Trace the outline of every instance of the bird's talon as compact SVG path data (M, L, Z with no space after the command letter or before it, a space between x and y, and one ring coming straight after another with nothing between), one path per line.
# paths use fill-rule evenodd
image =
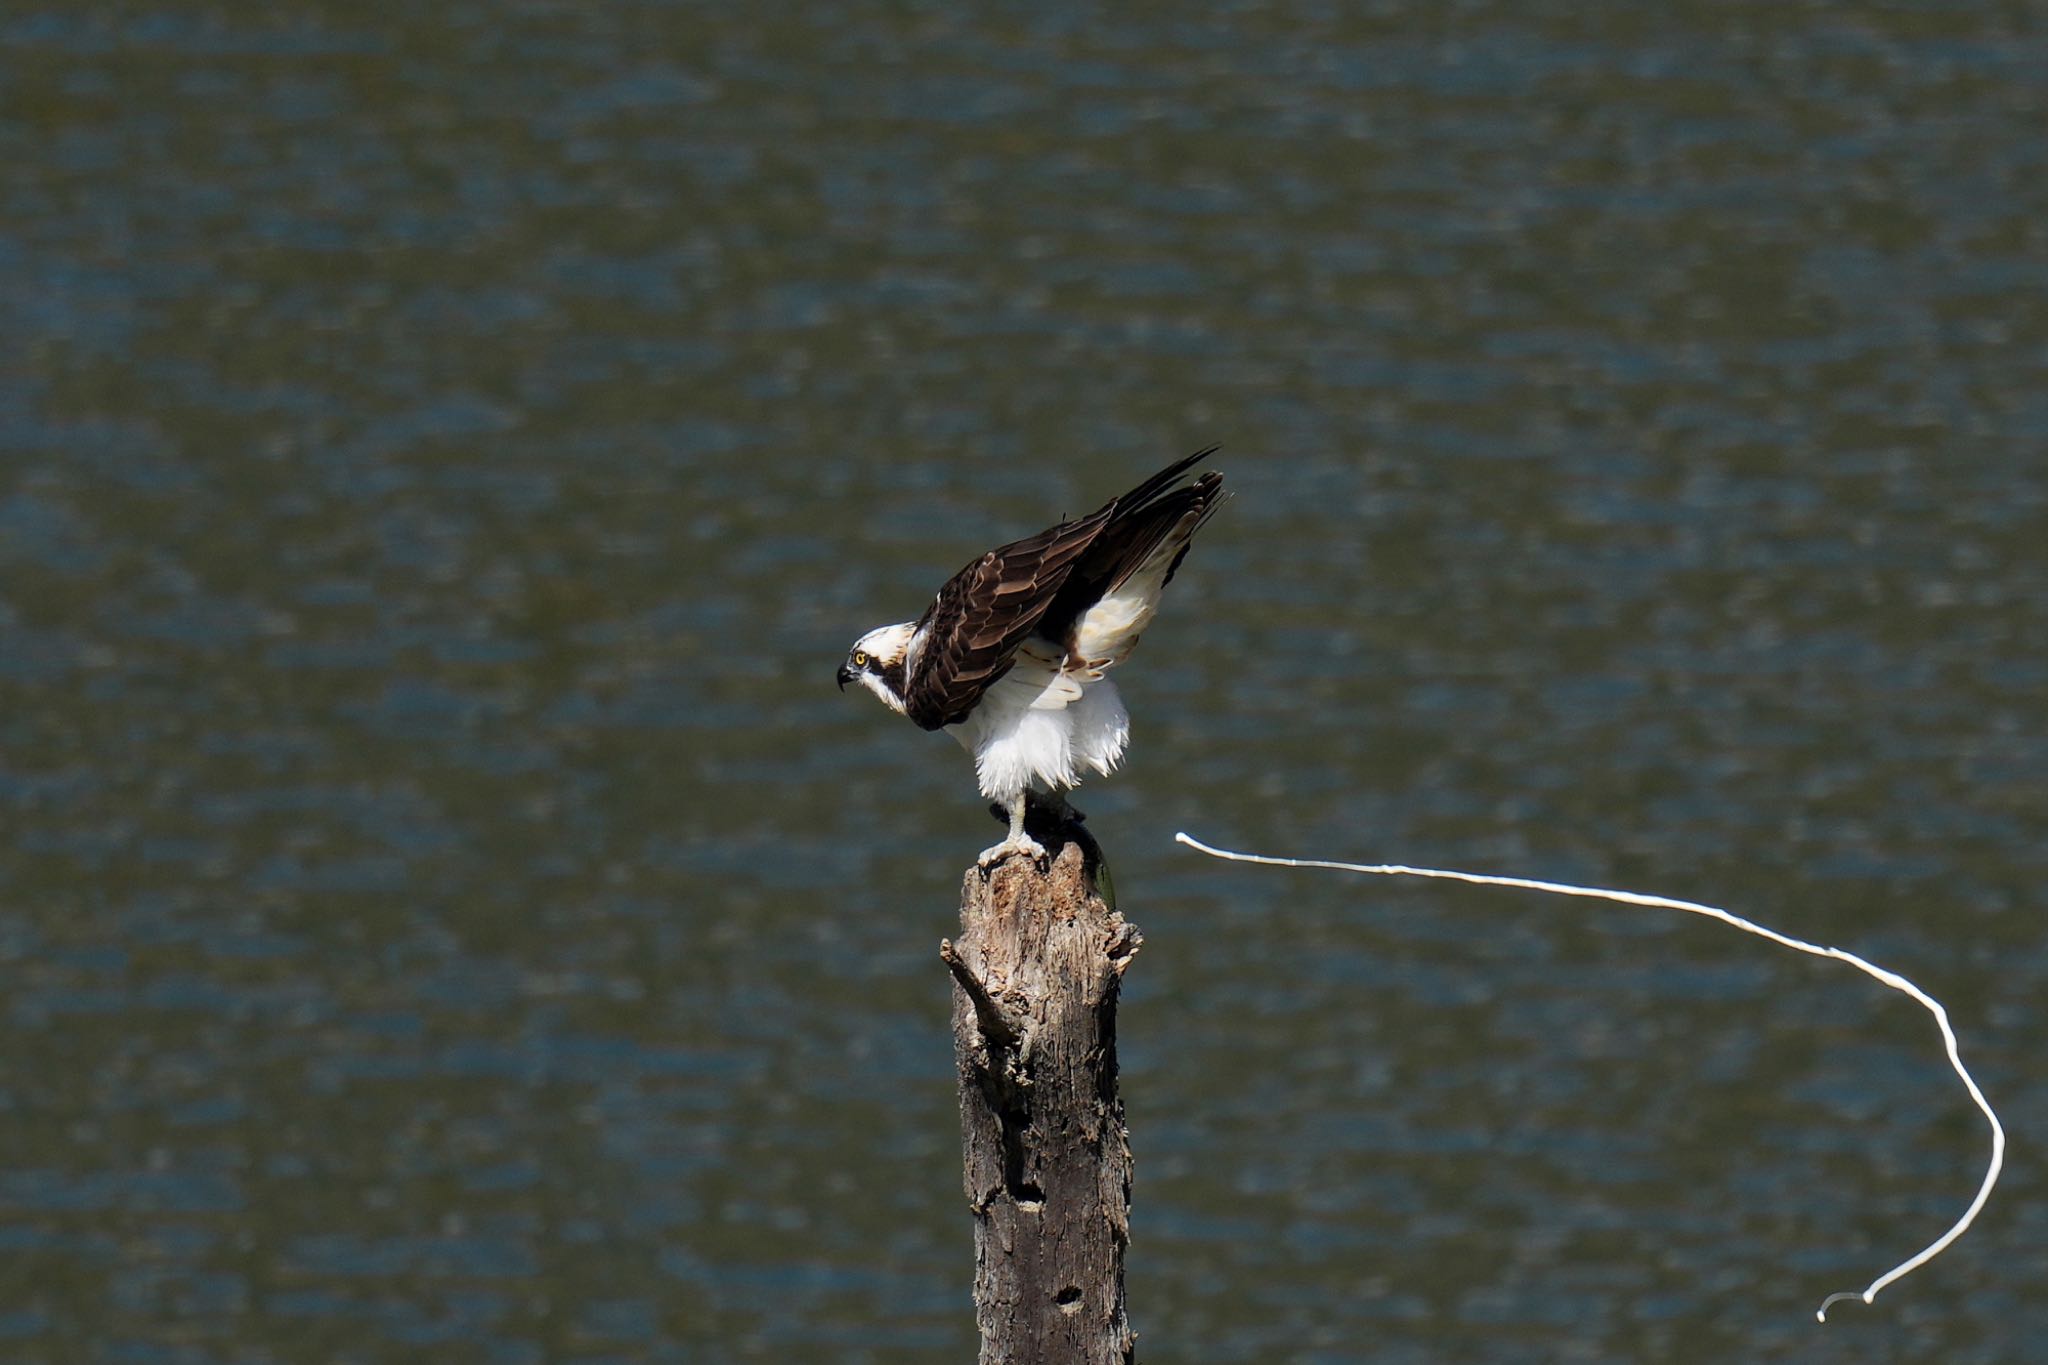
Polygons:
M977 857L977 866L986 873L1013 854L1022 854L1033 859L1042 871L1049 866L1050 858L1046 848L1037 841L1028 837L1007 840L985 850Z

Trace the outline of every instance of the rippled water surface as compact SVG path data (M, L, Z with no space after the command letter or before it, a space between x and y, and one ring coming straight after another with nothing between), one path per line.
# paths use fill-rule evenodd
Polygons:
M945 1362L974 1350L940 938L965 864L992 835L961 753L830 684L854 634L911 614L958 563L1213 441L1237 498L1197 545L1123 685L1137 727L1128 770L1080 793L1148 945L1129 978L1121 1035L1138 1173L1130 1299L1146 1362L2027 1361L2048 1331L2048 1219L2035 1147L2048 1126L2048 625L2048 40L2028 6L1706 5L1073 7L572 5L82 7L30 3L0 18L0 952L0 1358L30 1362ZM1709 900L1902 969L1949 1002L1968 1057L2015 1132L2013 1167L1980 1226L1931 1268L1819 1329L1810 1310L1932 1239L1975 1189L1987 1143L1921 1012L1853 973L1663 912L1214 864L1171 845L1176 828L1241 847L1596 881Z

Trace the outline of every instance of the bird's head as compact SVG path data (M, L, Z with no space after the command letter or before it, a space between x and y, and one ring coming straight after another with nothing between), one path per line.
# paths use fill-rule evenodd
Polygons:
M835 676L842 691L850 682L858 682L873 692L895 712L904 713L905 658L916 623L900 623L881 627L869 632L856 641Z

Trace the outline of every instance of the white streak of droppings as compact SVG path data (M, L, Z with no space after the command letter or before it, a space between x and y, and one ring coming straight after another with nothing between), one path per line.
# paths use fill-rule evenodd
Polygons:
M1818 1321L1825 1322L1828 1309L1843 1299L1858 1299L1869 1305L1881 1290L1936 1257L1968 1229L1987 1202L2002 1170L2006 1135L1995 1112L1960 1058L1958 1043L1943 1005L1905 978L1843 949L1810 943L1777 932L1719 908L1673 898L1528 879L1397 865L1369 865L1329 860L1284 858L1232 852L1209 846L1183 832L1176 835L1177 841L1216 858L1277 866L1332 869L1371 874L1413 876L1534 890L1555 894L1603 899L1625 904L1674 909L1707 916L1802 953L1843 961L1921 1004L1933 1017L1943 1038L1949 1062L1989 1124L1992 1136L1990 1161L1976 1196L1958 1220L1942 1235L1918 1253L1876 1278L1864 1290L1830 1293L1815 1312Z

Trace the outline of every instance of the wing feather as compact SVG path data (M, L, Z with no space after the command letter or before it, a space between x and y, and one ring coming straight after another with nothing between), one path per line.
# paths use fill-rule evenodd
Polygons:
M927 730L963 721L985 691L1011 668L1016 651L1051 606L1077 559L1110 520L1114 503L1084 518L1054 526L1031 537L989 551L954 575L941 589L916 628L924 642L906 684L905 709L911 719Z
M905 711L921 728L936 729L963 721L989 687L1010 670L1019 647L1035 632L1064 648L1071 628L1083 613L1130 578L1177 531L1185 540L1222 502L1221 476L1211 473L1186 486L1179 483L1190 467L1215 451L1211 446L1167 467L1093 513L985 553L947 581L916 626L907 660ZM1180 559L1178 554L1164 576L1170 578Z
M1158 586L1169 583L1192 537L1226 499L1221 476L1212 472L1187 485L1175 487L1171 478L1156 477L1111 505L1114 515L1069 574L1058 596L1043 617L1044 633L1063 640L1073 625L1096 603L1118 591L1170 538L1179 538L1180 548ZM1176 476L1212 451L1202 451L1161 474Z

